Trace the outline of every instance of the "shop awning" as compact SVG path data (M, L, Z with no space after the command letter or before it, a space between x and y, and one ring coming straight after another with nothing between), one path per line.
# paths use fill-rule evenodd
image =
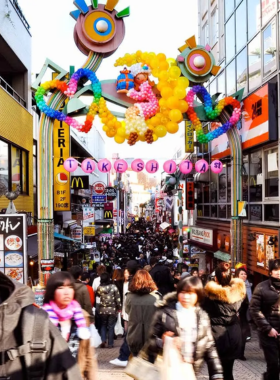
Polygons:
M221 251L217 251L214 253L214 257L225 262L229 262L231 259L231 255L223 252Z
M35 235L28 236L28 245L27 254L32 258L36 257L38 254L38 249L37 234L33 234ZM62 249L62 242L59 240L54 239L54 250L58 250Z
M69 237L55 232L54 235L55 238L60 239L71 241L75 241L76 243L76 240Z

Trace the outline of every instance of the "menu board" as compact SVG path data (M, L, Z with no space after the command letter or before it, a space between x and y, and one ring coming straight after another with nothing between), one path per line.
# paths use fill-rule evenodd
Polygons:
M8 276L21 283L27 283L27 267L28 263L27 258L27 250L26 215L22 214L9 214L5 215L0 215L0 270Z

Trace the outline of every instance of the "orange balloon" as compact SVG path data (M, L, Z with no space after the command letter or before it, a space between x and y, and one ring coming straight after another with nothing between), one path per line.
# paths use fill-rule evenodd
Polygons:
M167 106L171 109L178 109L179 107L179 100L174 96L172 96L168 98L167 102Z
M167 100L169 98L173 95L173 90L169 87L164 87L161 91L161 95L163 98Z
M159 125L155 128L154 132L156 135L156 136L160 137L164 137L167 133L167 128L166 130L165 126L161 125Z
M187 112L188 108L189 108L188 103L184 100L179 100L179 105L178 109L183 113Z
M169 64L165 61L163 61L159 63L159 69L162 70L167 70L169 68Z
M180 100L185 98L186 96L186 90L180 87L175 87L174 92L174 96L179 99L180 99Z
M177 132L178 132L179 128L179 125L175 122L170 121L170 123L169 121L166 125L166 128L168 133L173 134Z
M169 113L170 120L174 122L179 122L182 118L183 120L183 117L181 111L178 109L172 109Z

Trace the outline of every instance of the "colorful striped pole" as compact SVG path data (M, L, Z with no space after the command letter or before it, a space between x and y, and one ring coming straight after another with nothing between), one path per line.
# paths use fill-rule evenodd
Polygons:
M179 256L182 257L183 255L183 208L182 193L182 189L178 188L178 219L179 217L178 223L179 221L178 225L179 235L178 240Z

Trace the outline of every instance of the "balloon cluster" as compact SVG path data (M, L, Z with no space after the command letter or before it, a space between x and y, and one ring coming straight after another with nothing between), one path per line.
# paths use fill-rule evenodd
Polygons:
M192 123L196 132L198 142L203 143L207 143L227 132L230 129L239 121L241 114L241 107L239 101L231 97L227 97L219 101L215 108L213 109L211 96L203 86L197 85L192 88L188 93L186 99L189 105L189 108L187 112L187 116ZM234 109L232 115L228 121L224 124L213 131L206 134L205 135L203 131L201 122L196 113L194 107L194 99L195 95L199 95L202 97L204 104L204 109L207 117L211 120L216 119L221 113L226 106L230 106Z

